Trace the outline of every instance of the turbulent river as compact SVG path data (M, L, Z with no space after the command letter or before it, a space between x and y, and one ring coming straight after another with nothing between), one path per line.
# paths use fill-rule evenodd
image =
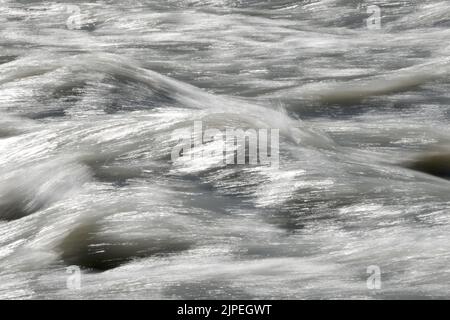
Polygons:
M450 79L450 1L241 0L72 1L68 2L0 0L0 298L41 299L137 299L230 298L333 299L450 298ZM279 165L226 164L220 156L226 142L212 140L193 146L192 152L217 150L201 158L171 157L180 132L190 132L196 121L206 128L279 129L279 148L269 145L272 157L278 151Z

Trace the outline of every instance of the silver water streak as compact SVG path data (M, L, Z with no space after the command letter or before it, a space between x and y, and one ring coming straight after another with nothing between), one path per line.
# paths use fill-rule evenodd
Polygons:
M66 2L0 0L0 299L72 298L77 299L133 298L168 299L193 298L373 299L384 298L450 298L450 166L450 76L450 2L435 0L415 1L271 0L240 0L74 1ZM218 158L173 162L169 156L177 142L174 132L192 127L195 120L210 128L279 129L279 166L226 165ZM221 150L222 145L211 143L200 147Z

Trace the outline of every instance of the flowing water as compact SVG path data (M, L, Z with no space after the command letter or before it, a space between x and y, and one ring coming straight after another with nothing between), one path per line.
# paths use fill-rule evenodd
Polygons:
M79 299L131 298L170 299L193 298L371 299L386 298L450 298L450 168L450 80L450 1L242 0L71 1L67 2L0 0L0 298L70 298ZM217 156L190 161L171 161L171 153L178 140L173 133L193 126L195 120L210 128L279 128L279 166L249 165L225 165ZM81 273L74 288L71 284L79 269ZM223 148L213 142L199 147ZM373 7L381 9L378 22Z

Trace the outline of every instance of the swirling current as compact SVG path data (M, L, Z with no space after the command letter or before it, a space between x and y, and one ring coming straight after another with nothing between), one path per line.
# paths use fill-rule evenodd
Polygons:
M0 299L377 299L450 298L450 90L450 1L260 0L49 1L1 0L0 13ZM203 152L204 157L172 159L180 132L191 132L196 123L224 132L230 128L278 130L278 148L271 144L271 155L278 154L278 165L226 164L221 156L225 141L211 139L193 147L192 152ZM78 287L71 287L69 278L79 271ZM372 283L374 269L378 278Z

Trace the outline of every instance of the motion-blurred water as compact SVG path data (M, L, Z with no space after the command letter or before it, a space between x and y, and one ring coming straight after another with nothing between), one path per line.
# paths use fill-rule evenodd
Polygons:
M450 2L446 1L242 0L75 1L63 2L1 0L0 11L0 298L389 298L450 298L450 214L448 154L449 146ZM225 165L213 158L175 164L170 161L174 130L191 127L196 120L212 128L280 128L280 167ZM81 267L80 289L68 286L67 266ZM381 270L381 289L368 286L370 265ZM368 6L380 7L379 29L368 26Z

